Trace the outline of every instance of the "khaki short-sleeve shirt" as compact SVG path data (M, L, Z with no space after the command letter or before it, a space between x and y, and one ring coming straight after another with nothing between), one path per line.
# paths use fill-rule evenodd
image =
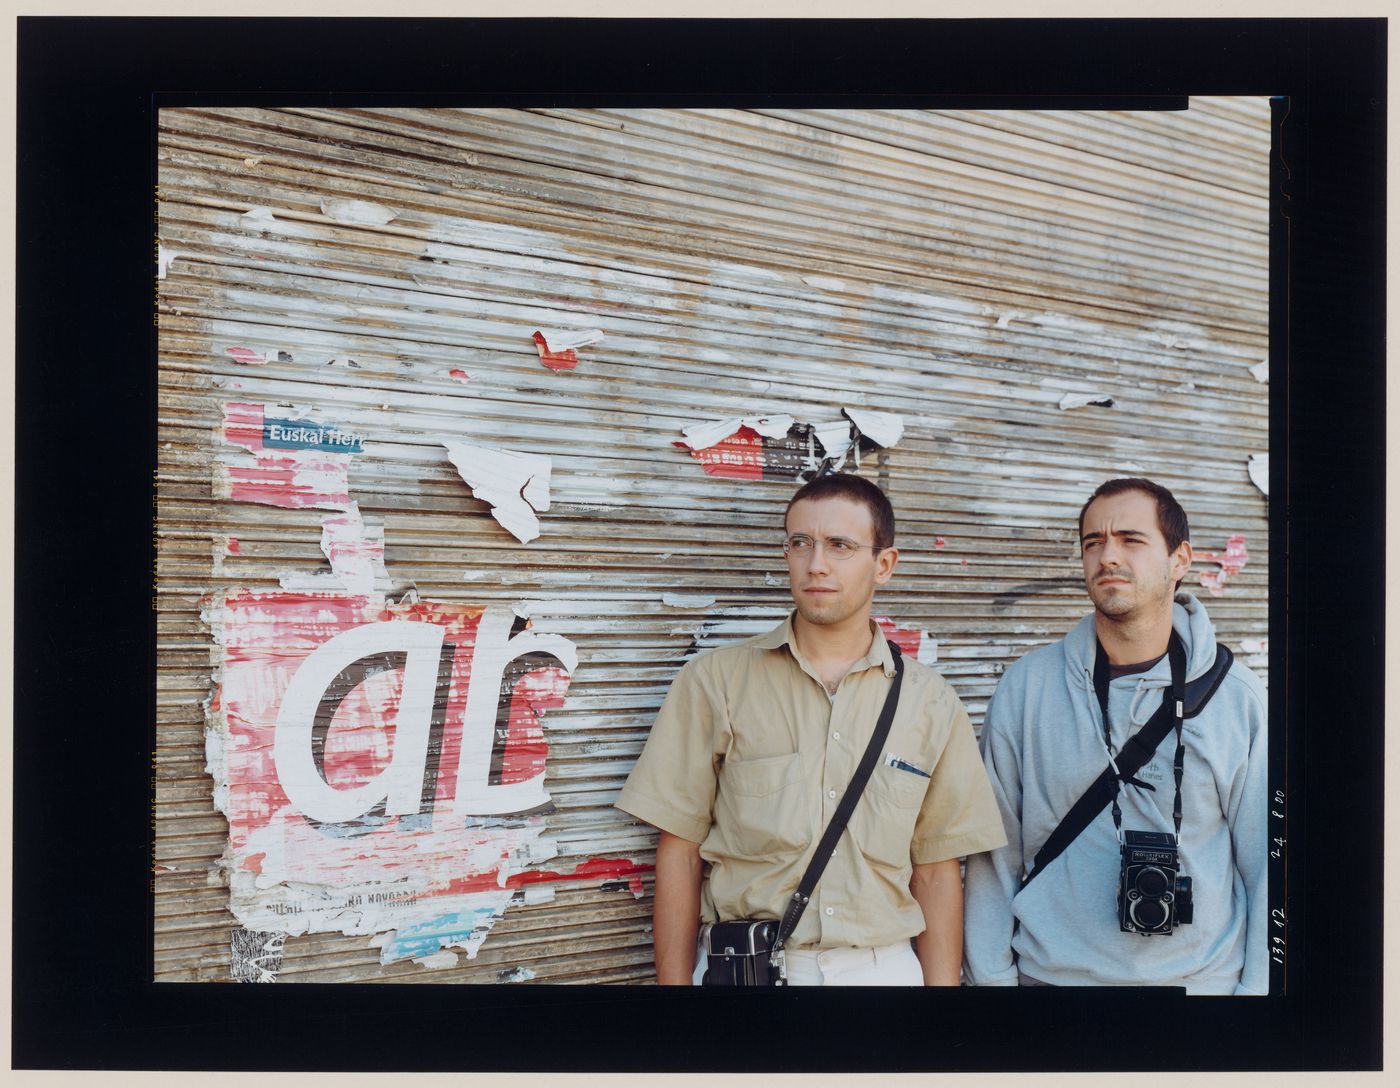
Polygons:
M780 918L874 731L894 670L889 646L872 621L872 648L844 677L833 699L795 648L790 618L769 633L703 654L679 672L616 806L671 834L699 843L707 869L701 897L701 919ZM936 672L906 657L905 676L894 722L875 770L789 944L790 948L880 947L923 931L923 914L908 888L912 866L998 848L1007 840L969 720L956 694Z

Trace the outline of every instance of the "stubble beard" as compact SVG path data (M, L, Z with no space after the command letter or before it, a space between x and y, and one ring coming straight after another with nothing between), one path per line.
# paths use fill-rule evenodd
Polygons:
M1095 588L1091 581L1086 587L1097 612L1107 620L1114 623L1130 623L1162 608L1170 608L1175 595L1173 582L1168 575L1161 584L1161 592L1144 593L1144 586L1138 578L1121 575L1115 576L1127 579L1127 586ZM1123 590L1134 591L1131 596Z

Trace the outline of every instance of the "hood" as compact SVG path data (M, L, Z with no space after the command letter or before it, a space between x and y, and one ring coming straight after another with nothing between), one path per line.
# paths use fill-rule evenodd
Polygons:
M1193 680L1207 671L1215 661L1216 641L1214 628L1201 602L1189 592L1177 591L1173 606L1173 628L1182 640L1187 652L1187 682ZM1075 626L1065 638L1066 669L1071 685L1081 688L1092 688L1092 676L1096 648L1095 613L1090 613Z

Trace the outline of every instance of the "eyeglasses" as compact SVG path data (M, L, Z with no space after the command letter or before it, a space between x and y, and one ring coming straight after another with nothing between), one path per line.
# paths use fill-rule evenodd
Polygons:
M843 537L828 537L821 541L828 556L836 560L847 560L854 556L860 549L869 548L876 552L883 550L877 546L861 544ZM813 555L818 542L806 534L794 534L784 540L784 555L805 558Z

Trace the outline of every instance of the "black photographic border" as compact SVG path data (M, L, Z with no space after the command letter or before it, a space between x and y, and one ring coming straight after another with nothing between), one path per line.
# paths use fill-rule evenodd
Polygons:
M19 19L12 1048L13 1067L67 1069L868 1071L1374 1069L1381 1061L1384 605L1384 371L1386 22L1380 19L1050 20L643 20L233 19L24 17ZM154 709L151 531L156 413L152 287L156 109L163 104L485 105L794 106L1013 108L1154 105L1197 93L1276 97L1271 262L1270 716L1280 736L1270 760L1285 802L1286 970L1266 999L1193 998L1156 990L713 993L632 987L318 986L155 985L151 980L150 811Z

